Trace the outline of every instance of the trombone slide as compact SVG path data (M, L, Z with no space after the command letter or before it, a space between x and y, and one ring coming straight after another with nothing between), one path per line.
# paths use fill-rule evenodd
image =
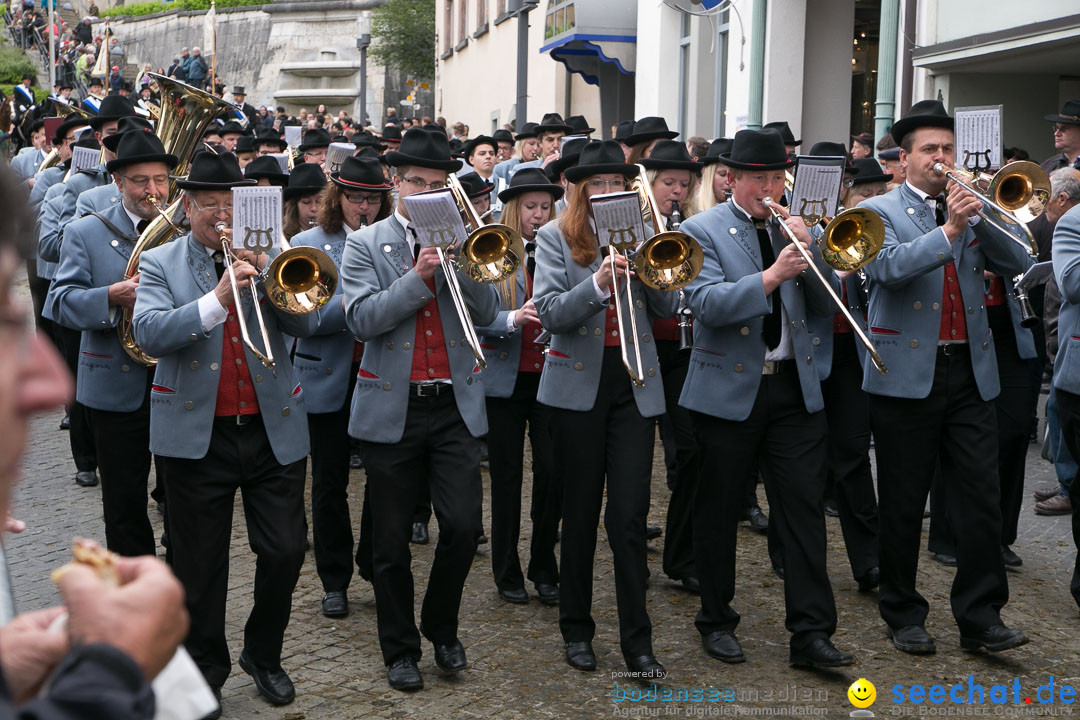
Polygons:
M262 339L266 350L265 354L257 348L251 339L243 314L243 310L238 283L233 264L237 258L232 252L230 240L224 231L226 227L225 223L219 222L215 227L221 241L225 265L230 278L231 289L236 309L243 342L266 368L274 367L275 362L259 301L257 290L253 281L249 286L253 302L254 309L258 322Z
M630 332L630 341L633 342L636 364L632 366L630 362L627 342L626 323L624 319L624 313L619 295L619 286L618 273L615 263L615 256L620 253L613 246L609 246L609 261L611 265L613 290L612 297L615 304L617 319L617 323L621 337L620 347L622 360L635 386L644 388L644 379L641 373L642 362L641 357L631 284L628 271L625 285L628 305ZM630 265L629 261L626 267L629 271Z

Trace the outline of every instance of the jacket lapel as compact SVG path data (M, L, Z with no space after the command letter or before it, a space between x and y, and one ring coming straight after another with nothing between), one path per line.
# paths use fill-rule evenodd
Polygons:
M728 212L729 227L725 231L749 257L753 262L757 270L763 270L763 263L757 238L756 227L731 205L730 201L726 208Z
M937 227L935 218L927 204L905 184L901 188L901 196L906 213L915 225L925 233L931 232Z
M196 240L191 232L185 238L181 238L178 242L187 242L188 257L187 259L192 276L199 288L205 293L211 291L217 283L216 273L211 259L204 246Z
M120 202L99 214L105 218L114 225L116 229L121 231L122 235L118 235L110 231L111 238L109 242L110 247L120 254L125 260L129 259L134 249L132 238L137 238L136 230L130 218Z
M411 251L406 241L405 230L394 216L392 215L383 221L384 225L379 231L379 250L381 255L394 270L398 276L402 276L412 269L414 264Z

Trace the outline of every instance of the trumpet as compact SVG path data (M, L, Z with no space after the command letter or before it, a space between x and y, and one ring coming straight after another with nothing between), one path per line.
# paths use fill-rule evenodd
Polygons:
M866 349L876 369L882 374L887 374L887 368L879 354L859 324L854 319L846 306L831 286L815 263L811 254L798 239L790 228L785 224L783 215L777 210L778 204L774 202L772 198L766 197L761 201L770 211L772 215L807 263L838 309Z
M978 215L1019 244L1033 257L1038 257L1038 246L1026 224L1042 214L1050 196L1050 183L1047 173L1038 165L1029 161L1018 161L1002 167L996 174L978 173L948 167L942 163L935 163L933 170L935 174L946 177L978 197L984 204Z

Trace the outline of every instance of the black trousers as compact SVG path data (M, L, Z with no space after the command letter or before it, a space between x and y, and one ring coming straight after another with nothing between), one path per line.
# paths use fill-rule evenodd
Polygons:
M42 315L44 305L50 286L51 281L46 278L42 278L37 275L36 268L37 264L34 259L29 259L26 264L28 279L28 283L31 294L34 310L35 326L39 332L43 333L56 344L55 336L54 323Z
M679 341L656 341L656 345L663 380L666 413L660 427L666 455L669 442L674 446L674 469L669 467L667 476L670 495L667 513L663 554L663 572L677 581L689 576L696 576L693 547L693 506L698 484L701 458L689 411L678 404L688 369L690 352L679 350Z
M647 565L646 530L656 421L640 415L617 347L605 349L595 405L588 411L553 410L552 425L557 469L563 484L563 534L560 546L561 584L559 620L564 642L592 641L596 629L591 613L592 589L597 532L606 484L607 500L604 521L613 554L621 649L625 655L635 657L652 652L651 624L646 607Z
M1066 444L1069 449L1070 453L1079 453L1073 457L1080 457L1080 396L1059 389L1055 391ZM1080 482L1073 482L1070 486L1070 498L1072 502L1072 514L1071 518L1074 546L1080 549ZM1080 553L1078 553L1070 586L1071 592L1076 602L1080 606Z
M559 577L555 554L555 547L561 510L562 488L555 471L550 425L552 409L536 401L540 372L519 372L512 395L508 398L487 397L489 464L491 491L491 555L494 580L499 590L510 590L525 586L518 554L520 527L525 435L527 425L532 454L532 498L530 514L533 525L527 576L531 582L556 584Z
M863 373L853 333L834 334L834 349L832 369L829 378L822 383L828 429L828 472L833 481L833 497L836 502L846 549L853 575L857 580L878 565L878 509L869 456L871 434L870 425L869 396L861 388Z
M123 556L153 555L156 551L156 543L153 530L147 514L147 488L152 456L149 450L149 437L151 376L147 383L143 404L134 412L114 412L88 408L95 446L100 449L99 469L107 548Z
M304 510L305 460L281 466L274 455L259 415L246 425L237 427L234 417L215 419L207 456L198 460L158 457L158 465L166 468L166 509L173 560L172 567L185 590L191 625L185 645L211 687L221 687L231 672L230 652L224 636L234 499L238 488L241 493L250 546L256 557L253 603L244 631L244 648L255 663L264 668L279 668L284 634L290 618L292 597L305 554Z
M1032 372L1037 359L1020 359L1008 305L988 307L989 324L994 336L1001 391L993 403L997 420L998 453L997 468L1000 482L1001 538L1002 545L1011 545L1016 541L1019 517L1023 500L1023 490L1031 420L1036 410L1038 396L1036 383L1041 382L1041 377ZM956 555L955 533L948 510L950 504L943 498L948 488L936 482L931 494L931 515L929 545L931 552Z
M881 536L879 611L891 628L925 624L929 602L915 589L923 511L934 474L940 462L944 494L957 543L958 566L951 591L952 611L962 633L975 633L1001 622L999 612L1008 599L1008 587L1001 555L1001 518L997 463L997 420L993 403L980 399L967 346L961 345L949 356L939 347L931 390L927 398L913 399L871 395L871 418L876 444Z
M97 454L91 424L89 411L84 405L73 399L68 408L70 425L69 438L73 460L78 471L94 471L98 468ZM81 332L54 323L53 328L66 363L73 378L77 378L80 354Z
M352 393L357 371L355 367L351 371L349 389L342 407L338 411L327 413L308 413L308 421L311 450L312 489L311 493L313 546L316 566L324 591L343 591L348 588L353 574L353 536L348 498L348 487L350 476L349 458L350 452L348 430Z
M801 649L815 639L833 635L836 625L836 608L825 564L826 537L823 504L827 447L825 412L807 413L794 361L788 361L779 374L763 376L751 413L745 421L728 421L698 412L690 412L702 453L702 471L694 508L694 547L701 590L701 608L695 624L703 635L719 630L734 630L741 616L730 605L735 593L737 527L745 506L746 481L756 460L760 467L770 509L770 531L777 533L785 572L786 628L792 633L791 648Z
M459 413L451 390L432 397L410 396L403 436L398 443L389 444L360 441L360 450L367 477L367 502L372 517L373 577L379 638L384 661L388 665L402 656L421 658L420 635L414 619L414 586L409 545L413 512L423 488L429 488L433 508L440 528L421 613L423 635L436 644L448 644L457 640L458 616L464 583L474 558L481 526L482 494L479 441L470 435Z

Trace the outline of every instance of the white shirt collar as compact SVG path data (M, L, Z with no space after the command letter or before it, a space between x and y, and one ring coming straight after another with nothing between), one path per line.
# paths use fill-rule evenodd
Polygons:
M348 224L343 222L343 228L345 231L346 235L350 234L356 231L357 230L353 228L348 225Z
M905 185L922 200L926 204L936 205L936 197L929 194L911 184L909 180L905 180Z
M733 207L747 219L750 223L762 222L757 219L750 213L740 206L732 197L730 201Z
M138 234L138 225L144 218L139 217L128 209L126 205L121 200L121 204L125 212L131 221L134 229Z

